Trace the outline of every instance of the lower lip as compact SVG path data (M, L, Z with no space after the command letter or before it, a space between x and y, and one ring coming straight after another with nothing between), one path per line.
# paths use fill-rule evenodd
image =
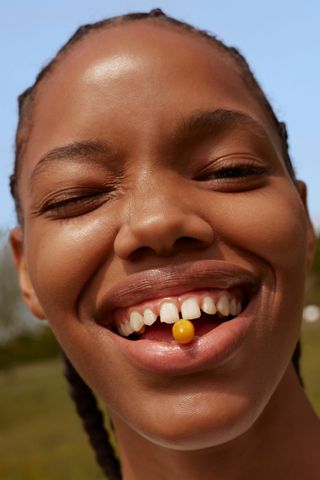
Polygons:
M157 374L168 375L176 375L194 372L208 368L213 368L232 357L237 353L246 338L249 328L253 321L253 314L256 310L255 305L257 301L257 294L251 300L245 310L238 316L231 320L224 322L203 336L197 337L189 345L179 345L175 343L159 342L148 340L138 340L134 341L128 340L114 333L109 330L105 329L106 334L112 336L113 341L116 342L120 351L128 360L132 364L138 368Z

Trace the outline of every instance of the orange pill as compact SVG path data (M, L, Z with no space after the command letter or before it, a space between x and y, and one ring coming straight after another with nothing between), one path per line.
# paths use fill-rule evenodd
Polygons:
M181 319L177 321L173 324L172 331L173 336L177 343L184 344L190 343L193 339L195 335L195 329L193 324L190 320L186 319Z

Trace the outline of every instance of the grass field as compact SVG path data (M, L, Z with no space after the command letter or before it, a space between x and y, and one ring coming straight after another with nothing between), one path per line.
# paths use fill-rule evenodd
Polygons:
M56 359L49 361L24 365L0 371L0 479L7 480L98 480L104 478L95 463L93 455L68 395L60 361ZM303 328L303 354L302 369L307 393L316 411L320 417L320 324L309 324Z
M0 478L4 480L96 480L104 478L95 463L92 453L67 393L66 386L62 373L61 363L58 359L45 362L25 365L1 372L0 377L0 453Z
M304 380L305 390L309 399L319 417L320 417L320 326L318 321L317 323L305 324L302 330L302 353L303 351L301 366L302 376Z

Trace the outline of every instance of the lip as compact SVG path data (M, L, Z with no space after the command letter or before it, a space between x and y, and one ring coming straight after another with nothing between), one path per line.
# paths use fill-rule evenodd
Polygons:
M234 357L241 348L249 332L250 328L254 321L259 295L254 295L245 309L240 315L231 320L224 322L203 336L195 338L190 345L179 345L174 343L158 342L150 340L138 340L134 341L128 340L101 326L101 337L106 336L116 343L118 349L130 364L141 370L155 374L170 376L174 376L193 373L217 367L228 360Z
M257 310L259 280L254 274L236 265L223 261L205 260L133 274L113 287L104 297L98 310L98 323L102 335L115 342L119 350L129 362L137 368L156 374L167 375L176 375L190 373L215 367L234 355L241 347L254 320L254 314ZM179 345L174 343L160 342L144 339L132 341L118 335L106 327L105 316L109 314L114 308L125 307L150 299L162 297L169 295L178 295L184 292L206 287L227 289L239 285L251 290L250 299L245 309L237 317L221 324L203 336L197 337L189 345Z
M244 287L248 293L255 291L259 284L259 278L251 272L239 266L225 261L217 260L201 260L201 261L182 263L182 264L158 268L132 274L112 287L102 299L97 308L97 313L96 317L97 323L106 326L112 322L112 311L118 308L122 308L131 307L143 302L166 297L180 295L192 291L205 288L218 289L228 289L238 286Z

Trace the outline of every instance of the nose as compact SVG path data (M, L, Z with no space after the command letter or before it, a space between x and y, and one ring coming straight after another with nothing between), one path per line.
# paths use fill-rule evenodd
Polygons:
M118 232L114 244L115 254L123 259L131 259L138 254L145 255L152 253L158 256L168 256L184 250L194 250L208 248L214 241L214 230L204 216L205 206L198 203L192 194L182 189L180 185L166 179L156 185L151 183L141 191L138 187L127 206L126 218Z

